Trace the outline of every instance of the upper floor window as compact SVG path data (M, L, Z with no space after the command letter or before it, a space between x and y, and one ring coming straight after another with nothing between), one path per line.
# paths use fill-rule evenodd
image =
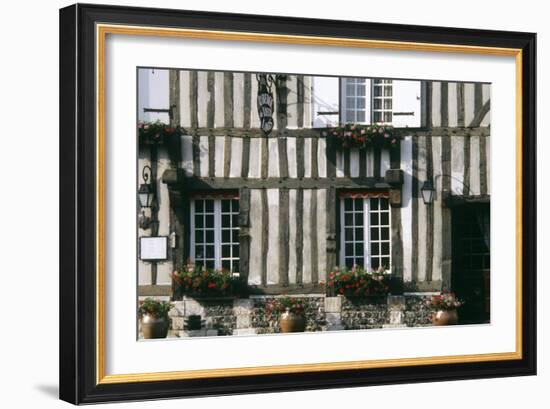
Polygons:
M343 108L344 122L359 123L365 123L367 117L366 106L367 108L366 94L367 80L364 78L344 78L344 95L342 96L343 104Z
M393 119L392 117L393 107L393 84L392 80L380 79L374 79L372 82L372 123L387 123L391 124Z
M348 78L342 79L342 120L346 123L382 123L391 124L393 119L393 81L386 79Z
M235 272L239 272L239 226L238 222L239 208L238 197L218 198L204 196L191 199L191 246L190 253L195 262L208 268L221 268Z

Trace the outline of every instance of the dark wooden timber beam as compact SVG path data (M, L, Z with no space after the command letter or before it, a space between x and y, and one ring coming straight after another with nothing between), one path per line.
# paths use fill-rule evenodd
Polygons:
M349 177L339 178L283 178L273 177L264 179L260 178L249 179L247 178L227 178L219 177L209 178L193 177L185 176L182 170L177 170L169 169L164 172L162 179L164 183L174 186L178 185L182 188L189 190L210 190L214 189L223 190L230 190L243 188L254 189L323 189L331 187L341 188L372 189L388 189L393 186L386 182L384 178L366 177L362 177L353 178Z
M463 136L467 137L472 136L490 136L490 127L469 126L471 127L441 127L427 128L423 127L397 128L393 130L397 135L404 136L414 135L419 136ZM244 128L222 127L213 128L205 127L192 127L183 129L184 133L190 135L207 136L211 135L240 137L249 138L266 138L259 128ZM304 138L327 138L323 134L324 128L304 128L300 129L286 129L274 131L267 136L267 138L291 137ZM482 108L482 112L486 108Z

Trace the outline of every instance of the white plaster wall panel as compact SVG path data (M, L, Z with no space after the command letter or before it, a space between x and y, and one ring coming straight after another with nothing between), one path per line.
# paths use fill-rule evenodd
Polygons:
M181 135L181 156L182 160L180 166L184 171L186 176L193 176L193 137L190 135Z
M470 190L472 195L479 195L480 193L480 136L472 136L468 139L470 139Z
M233 111L234 127L239 128L243 127L244 113L244 73L233 73Z
M279 159L278 138L268 138L268 177L279 177L280 172L279 171Z
M224 127L225 125L224 94L224 72L215 72L215 83L214 87L215 101L215 110L214 117L215 127Z
M224 161L225 151L224 153L225 145L225 136L216 136L215 139L215 156L214 154L215 160L215 177L224 177Z
M465 110L464 114L465 118L465 126L469 126L473 119L475 114L474 109L475 89L475 85L472 83L464 83L464 96Z
M267 258L267 284L277 284L279 280L279 213L279 189L267 189L267 194L269 213L268 219L269 219L268 247Z
M353 177L358 177L359 175L360 169L359 171L360 166L359 155L359 150L355 148L351 148L353 149L350 149L350 176Z
M251 189L250 223L250 254L249 275L248 282L252 285L260 285L261 283L262 260L263 260L261 243L262 241L262 211L261 190L257 189Z
M311 177L312 173L312 167L311 169L312 161L311 163L312 153L312 145L311 138L304 138L304 166L305 176L306 178Z
M179 71L180 79L180 120L181 126L186 127L191 127L191 116L189 99L190 97L190 72L186 70Z
M433 81L432 84L432 123L435 128L441 126L441 83Z
M403 171L404 175L404 182L402 188L401 226L402 233L403 253L403 275L405 281L411 281L412 277L412 253L413 249L412 236L412 156L412 137L408 136L401 141L401 162L400 167Z
M469 183L464 181L464 142L469 143L469 138L462 136L455 136L451 138L451 188L452 194L456 195L460 195L464 194L464 185Z
M210 97L207 86L207 71L198 71L197 74L197 113L198 123L199 127L207 127L207 108Z
M249 171L248 178L259 178L261 175L261 142L260 138L250 138L250 144L249 167Z
M303 283L311 283L312 276L311 253L311 226L310 221L311 217L315 217L311 213L311 203L312 189L305 189L303 192L303 207L303 262L302 275Z
M318 276L320 282L326 280L326 266L327 262L326 239L326 223L327 219L326 210L326 189L319 189L317 192L317 238L318 252L317 250L318 258Z
M296 209L296 201L297 191L294 189L290 189L289 192L289 283L293 284L296 283L296 261L297 257L296 252Z
M379 176L383 178L385 175L386 171L390 169L391 165L390 158L390 153L389 149L382 149L381 153L380 174Z
M453 82L448 84L448 126L453 127L457 126L458 120L458 113L457 90L457 83Z
M296 146L296 142L297 138L287 138L287 154L288 168L289 166L288 173L290 178L297 178L297 161Z
M287 127L290 129L297 129L297 75L289 75L286 85L287 85Z
M327 166L326 143L326 139L324 138L319 138L318 143L318 174L320 178L323 178L327 176Z
M229 177L236 178L241 177L242 165L243 142L243 138L232 137L231 140L231 151L230 170Z
M209 167L209 149L208 136L200 136L199 141L199 149L200 177L208 177Z

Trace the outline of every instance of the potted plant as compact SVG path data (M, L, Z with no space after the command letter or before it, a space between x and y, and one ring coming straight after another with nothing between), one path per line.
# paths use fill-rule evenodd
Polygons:
M142 329L143 337L147 339L165 338L168 332L170 321L168 315L168 313L172 306L169 302L157 301L151 298L147 298L140 303L138 310Z
M458 324L458 315L457 308L463 305L463 301L459 300L453 292L444 291L437 295L433 295L427 302L428 307L434 312L431 318L433 325L437 326L454 325Z
M268 312L269 312L278 316L280 328L282 333L299 332L304 332L306 327L305 310L305 299L297 297L290 297L286 296L284 297L275 298L268 303Z

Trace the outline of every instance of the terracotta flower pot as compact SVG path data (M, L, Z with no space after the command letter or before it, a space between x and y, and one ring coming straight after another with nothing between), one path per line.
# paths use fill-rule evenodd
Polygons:
M432 324L436 326L455 325L458 323L458 314L456 310L439 310L434 314Z
M141 317L141 321L142 331L144 339L151 339L166 338L168 332L169 326L169 317L157 317L146 314Z
M306 325L306 321L304 316L300 314L295 314L291 312L287 309L286 312L281 315L279 322L282 334L283 333L300 332L304 332Z

